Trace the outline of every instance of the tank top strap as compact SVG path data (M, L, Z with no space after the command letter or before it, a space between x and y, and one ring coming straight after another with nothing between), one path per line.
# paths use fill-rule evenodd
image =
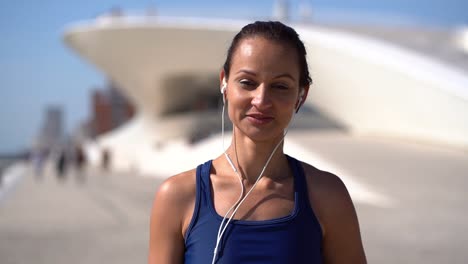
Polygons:
M195 206L191 221L186 231L184 237L186 241L191 232L194 226L198 220L200 215L200 211L206 210L209 197L207 197L207 188L210 188L209 181L211 165L211 160L197 166L196 171L196 195Z
M305 208L310 207L310 203L309 202L307 184L304 170L300 161L292 157L287 155L290 165L293 171L294 177L294 184L295 192L297 192L299 196L300 207Z
M209 190L210 186L210 172L212 164L212 160L208 160L210 161L207 161L203 164L199 165L197 169L197 178L199 178L201 191L205 193L206 190Z

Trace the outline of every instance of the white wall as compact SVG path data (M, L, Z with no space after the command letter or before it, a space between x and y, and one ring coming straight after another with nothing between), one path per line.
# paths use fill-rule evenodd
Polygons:
M309 102L344 123L355 133L374 134L407 138L413 140L453 146L468 149L468 75L424 56L388 44L339 32L318 29L316 30L301 30L301 35L306 43L309 54L309 61L314 84L309 94Z

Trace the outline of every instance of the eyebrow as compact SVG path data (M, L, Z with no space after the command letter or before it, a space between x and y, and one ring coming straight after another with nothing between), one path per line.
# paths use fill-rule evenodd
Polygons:
M256 76L257 74L254 72L246 69L242 69L237 72L235 73L237 74L241 73L245 73L247 74Z
M290 79L294 81L295 81L295 78L291 75L288 73L284 73L274 77L274 79L282 78L285 77ZM240 73L244 73L255 76L258 75L253 71L245 69L242 69L235 73L238 74Z

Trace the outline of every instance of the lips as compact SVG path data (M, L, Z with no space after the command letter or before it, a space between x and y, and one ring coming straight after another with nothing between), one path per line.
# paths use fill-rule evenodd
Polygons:
M258 125L262 125L267 124L274 120L274 119L272 116L261 113L249 113L251 114L247 114L247 119L252 123Z

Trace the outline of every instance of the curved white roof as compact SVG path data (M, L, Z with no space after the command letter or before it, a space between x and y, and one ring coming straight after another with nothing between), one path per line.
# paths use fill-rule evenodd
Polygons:
M227 21L209 25L201 19L196 20L186 19L174 20L157 18L119 17L104 17L93 21L80 23L69 27L65 32L65 42L119 85L141 111L146 111L152 115L159 115L187 104L197 93L204 89L209 93L216 93L218 77L228 45L238 27Z
M457 69L437 62L429 57L386 43L355 35L325 28L306 26L295 26L308 49L308 58L314 83L307 102L345 124L353 133L382 134L464 147L468 147L468 77ZM81 55L94 64L118 84L137 106L142 116L156 117L190 103L193 98L201 95L218 93L219 84L217 77L225 56L228 45L233 36L246 22L242 21L148 17L106 17L72 26L65 33L65 41Z

